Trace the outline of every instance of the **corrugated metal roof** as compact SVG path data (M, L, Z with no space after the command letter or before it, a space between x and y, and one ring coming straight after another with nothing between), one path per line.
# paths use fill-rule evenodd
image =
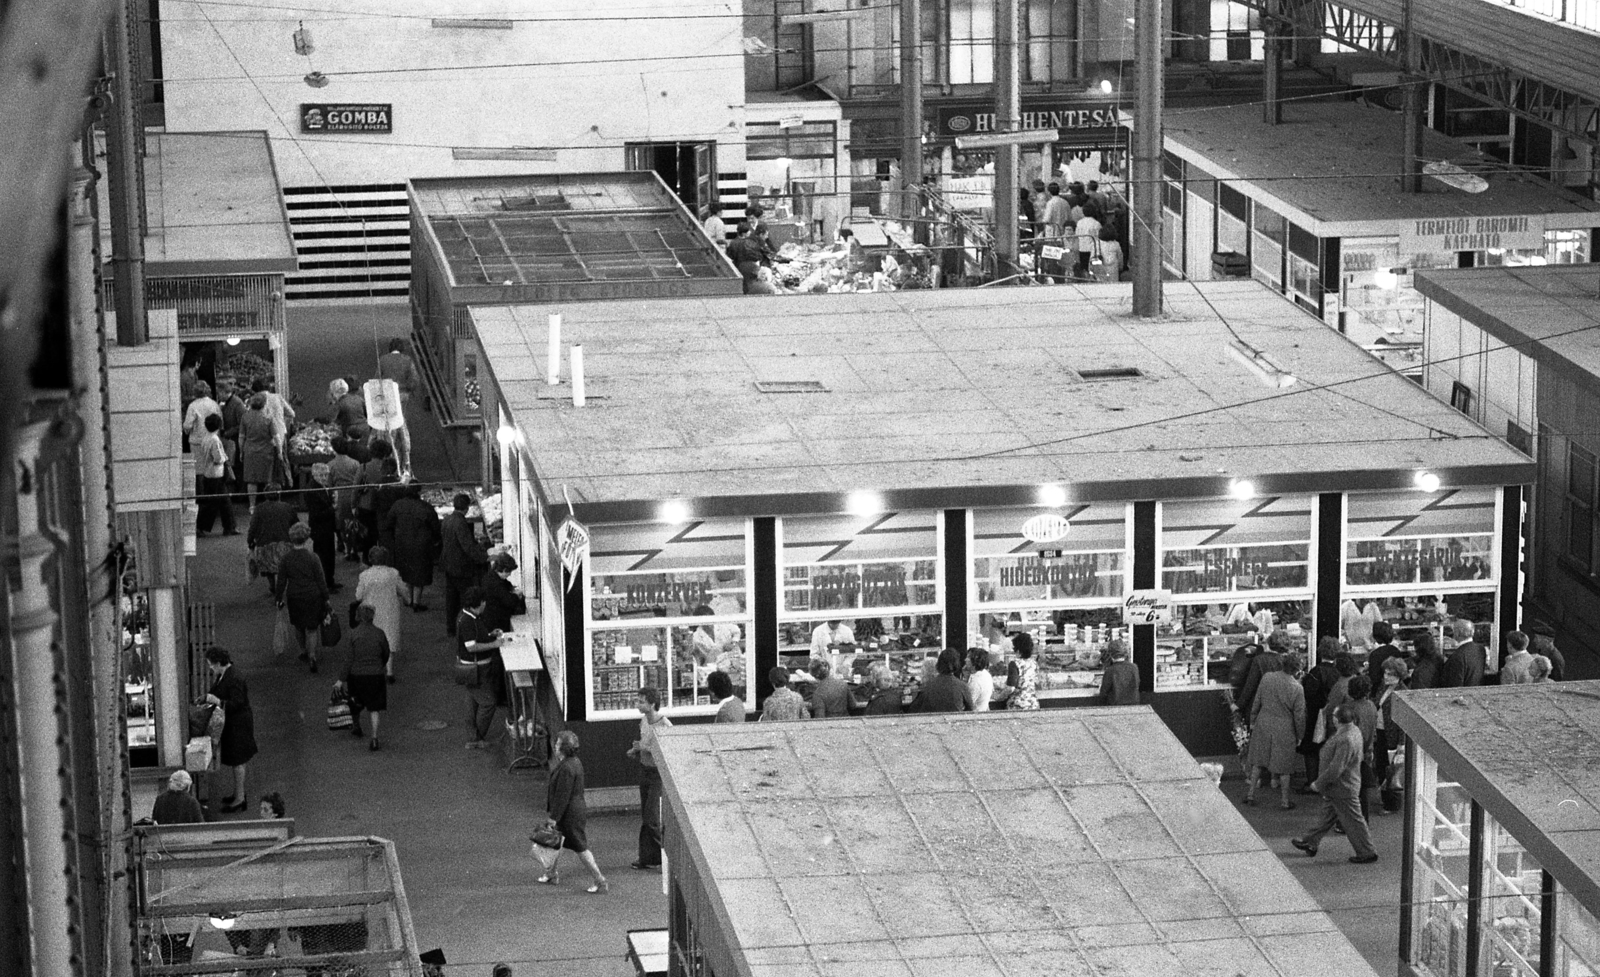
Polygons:
M749 973L761 977L859 977L1068 975L1354 977L1375 973L1149 708L860 719L799 723L681 726L661 735L660 752L669 807L731 927Z
M1600 913L1600 680L1406 692L1401 694L1392 714L1403 730L1439 763L1440 779L1458 782L1590 911Z

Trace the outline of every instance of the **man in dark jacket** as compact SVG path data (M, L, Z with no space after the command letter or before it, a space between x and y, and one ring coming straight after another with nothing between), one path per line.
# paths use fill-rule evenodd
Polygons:
M462 594L468 587L474 587L481 581L488 566L487 552L478 539L467 517L472 498L461 492L453 497L453 511L442 520L440 526L441 544L439 564L445 575L445 617L448 634L454 634L457 617L461 609Z
M959 650L948 648L940 652L937 663L938 674L925 685L918 697L917 712L947 712L974 711L970 687L958 677L961 669L961 656Z
M1373 638L1377 645L1369 655L1366 666L1368 678L1374 689L1383 688L1383 665L1389 659L1395 657L1404 657L1404 653L1394 644L1394 628L1388 621L1378 621L1373 624L1372 632Z
M1108 661L1103 674L1097 699L1100 705L1138 705L1140 700L1139 686L1140 674L1137 665L1128 660L1128 649L1121 640L1113 640L1108 644L1106 654Z
M753 236L752 227L748 222L740 222L736 230L737 237L727 245L727 256L741 272L744 294L770 294L770 288L763 286L759 279L759 267L768 261L764 250Z
M1479 635L1479 628L1464 619L1457 619L1451 626L1458 645L1447 657L1436 688L1475 687L1482 684L1486 668L1486 649ZM1483 637L1487 637L1487 628L1483 628Z
M1362 759L1365 749L1354 706L1346 702L1334 710L1338 728L1323 746L1320 759L1321 772L1311 787L1324 796L1324 813L1314 828L1305 835L1291 839L1292 846L1310 856L1315 858L1321 838L1337 825L1345 831L1355 853L1348 861L1358 864L1368 864L1378 861L1378 856L1372 845L1367 823L1360 811L1359 803L1362 775Z

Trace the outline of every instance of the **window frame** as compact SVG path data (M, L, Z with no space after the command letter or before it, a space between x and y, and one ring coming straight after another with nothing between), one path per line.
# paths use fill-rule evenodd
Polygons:
M1596 540L1600 533L1600 526L1596 522L1596 514L1600 509L1596 497L1600 490L1600 460L1595 453L1569 440L1563 483L1563 514L1561 560L1570 569L1592 580L1597 576L1596 570L1600 563L1596 558ZM1579 517L1588 522L1588 553L1582 557L1574 555L1573 546L1576 521ZM1588 498L1582 500L1574 485L1574 473L1580 465L1588 468L1589 487Z

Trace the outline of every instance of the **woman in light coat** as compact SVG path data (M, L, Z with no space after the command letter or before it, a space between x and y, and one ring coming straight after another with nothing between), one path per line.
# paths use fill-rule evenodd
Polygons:
M1244 803L1254 804L1256 787L1263 773L1269 773L1280 794L1280 807L1286 811L1296 806L1291 799L1291 779L1297 760L1297 748L1306 727L1306 707L1304 690L1292 673L1298 671L1296 656L1286 654L1280 656L1266 655L1258 656L1264 671L1251 705L1251 733L1248 758L1249 782Z
M383 546L373 546L366 557L369 565L358 578L354 599L360 604L371 607L374 613L374 625L386 635L390 653L385 666L389 685L394 683L394 666L401 649L400 606L409 593L409 589L397 570L390 563L390 552Z

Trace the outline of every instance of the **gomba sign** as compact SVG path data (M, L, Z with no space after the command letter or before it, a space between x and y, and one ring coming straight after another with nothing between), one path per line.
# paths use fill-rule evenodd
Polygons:
M392 103L336 104L316 103L301 103L300 108L301 131L305 133L370 132L391 133L392 129Z

